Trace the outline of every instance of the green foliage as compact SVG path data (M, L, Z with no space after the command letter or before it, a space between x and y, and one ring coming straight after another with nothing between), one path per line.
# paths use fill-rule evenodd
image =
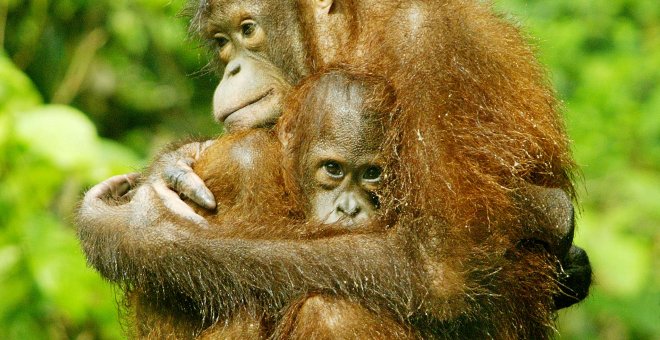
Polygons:
M158 0L120 1L60 0L56 1L37 0L31 1L11 1L8 6L9 13L6 17L4 46L15 64L27 73L47 102L74 106L89 115L102 135L119 141L145 156L165 140L172 140L174 136L193 133L208 135L220 131L211 118L210 102L215 84L212 70L202 71L208 60L207 52L187 35L186 19L179 15L185 1Z
M67 106L42 104L38 93L23 73L12 65L5 55L0 60L0 99L0 119L2 123L0 135L0 181L0 240L0 339L63 339L84 336L98 338L118 338L121 334L118 321L114 293L109 284L102 281L95 271L87 267L71 224L73 209L84 187L97 182L115 173L132 171L129 166L138 166L140 162L135 153L112 141L100 139L92 122L82 112Z
M194 40L187 39L185 18L178 17L184 1L158 0L57 0L0 0L0 203L0 339L46 338L61 339L84 337L113 338L122 337L113 290L95 271L86 267L70 220L75 204L84 188L117 173L136 171L162 143L190 134L209 135L219 130L209 112L215 79L205 69L207 54ZM559 332L564 338L649 339L660 338L660 233L660 26L660 7L655 0L499 0L496 5L524 26L549 71L560 97L565 101L565 117L582 175L576 243L589 251L597 282L588 301L559 314Z
M561 313L559 330L566 338L657 339L660 335L660 275L660 236L658 229L660 221L660 7L656 0L637 0L529 1L503 1L502 7L512 10L524 18L523 22L539 46L541 59L548 65L560 95L565 100L568 131L574 142L575 157L583 173L581 200L582 212L578 217L576 243L586 249L592 261L596 282L590 298L584 303Z

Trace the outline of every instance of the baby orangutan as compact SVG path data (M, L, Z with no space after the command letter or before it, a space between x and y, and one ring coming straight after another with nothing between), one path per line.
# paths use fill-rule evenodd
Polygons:
M257 129L222 137L206 150L193 167L218 200L218 209L212 213L197 209L210 223L212 236L262 238L322 237L350 232L367 232L384 226L375 217L379 205L378 190L384 178L381 152L390 115L394 110L394 95L383 79L374 76L331 69L305 81L293 93L284 114L275 131ZM376 314L356 303L333 296L310 294L291 304L282 316L264 315L258 306L246 306L228 320L206 330L201 337L226 338L306 338L319 336L373 338L405 338L409 331L385 313ZM341 321L333 324L329 319Z

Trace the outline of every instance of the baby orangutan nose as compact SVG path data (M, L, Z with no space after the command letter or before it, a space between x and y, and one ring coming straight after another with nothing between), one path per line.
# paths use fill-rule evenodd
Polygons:
M364 208L360 202L360 198L353 192L345 192L340 195L335 203L335 209L328 217L324 223L337 223L337 222L346 227L352 227L367 221L372 213L372 209Z
M344 214L349 217L353 218L357 216L361 210L359 205L356 200L353 193L346 193L340 196L338 201L337 208L338 213Z

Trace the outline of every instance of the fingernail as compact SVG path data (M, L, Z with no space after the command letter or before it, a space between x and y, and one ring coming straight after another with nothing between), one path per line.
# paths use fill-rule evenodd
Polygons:
M210 192L204 191L203 190L201 197L205 206L209 209L213 209L216 207L216 203L214 198L212 194Z
M203 219L197 224L202 228L207 229L210 227L209 222L204 219Z

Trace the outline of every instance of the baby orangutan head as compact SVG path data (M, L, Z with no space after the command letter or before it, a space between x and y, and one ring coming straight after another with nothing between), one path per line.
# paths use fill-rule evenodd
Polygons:
M370 219L379 207L378 191L384 178L381 154L386 130L383 124L394 108L393 92L382 79L374 76L333 69L306 81L294 95L298 121L289 126L288 140L285 144L290 153L294 154L296 177L305 200L308 219L328 224L335 223L348 227L358 225Z

